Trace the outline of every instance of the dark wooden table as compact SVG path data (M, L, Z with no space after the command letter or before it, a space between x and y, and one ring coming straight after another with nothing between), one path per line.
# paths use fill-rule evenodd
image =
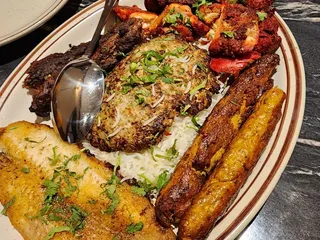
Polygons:
M320 239L320 0L304 0L300 1L280 0L275 4L279 12L291 29L300 47L305 66L306 76L306 108L301 132L292 156L278 184L260 211L248 227L244 230L239 239L259 240L264 239ZM94 0L70 0L62 10L42 27L22 38L5 46L0 48L0 86L17 65L37 44L59 25L78 11L91 4Z

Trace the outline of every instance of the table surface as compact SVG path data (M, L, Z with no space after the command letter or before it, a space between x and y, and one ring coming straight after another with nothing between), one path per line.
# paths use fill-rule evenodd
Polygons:
M306 107L301 131L295 149L287 166L274 190L262 208L250 224L239 237L239 239L320 239L320 0L302 0L298 1L286 0L280 0L275 3L278 12L286 22L295 36L300 48L304 62L306 75ZM45 37L58 26L78 11L91 4L94 0L70 0L53 18L40 28L18 40L0 48L0 86L23 58Z

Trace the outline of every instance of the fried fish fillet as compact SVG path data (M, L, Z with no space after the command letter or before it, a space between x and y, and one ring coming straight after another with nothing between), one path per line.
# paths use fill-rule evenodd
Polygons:
M225 96L221 99L207 118L194 141L191 147L187 150L175 169L168 184L161 190L156 203L156 210L157 218L163 226L169 226L172 224L178 224L182 216L191 203L193 198L200 190L207 176L221 158L227 147L231 141L238 132L242 124L251 112L253 107L261 93L271 88L273 83L270 78L279 62L279 56L274 54L264 56L242 73L233 85L232 84Z
M188 239L192 240L203 239L207 236L214 225L217 221L224 213L228 207L236 197L239 190L245 182L266 146L281 116L282 105L285 99L285 93L281 90L277 88L272 88L262 95L255 107L254 111L243 125L239 132L229 146L220 163L206 182L199 193L195 198L183 217L179 225L178 239Z
M26 240L48 239L52 238L57 239L99 239L175 239L175 235L171 229L164 229L157 223L153 207L147 199L131 192L130 186L125 183L120 183L113 172L95 159L89 157L76 146L63 142L52 129L45 125L33 124L26 122L16 122L0 130L0 148L2 152L0 156L0 202L7 207L7 214L12 224Z

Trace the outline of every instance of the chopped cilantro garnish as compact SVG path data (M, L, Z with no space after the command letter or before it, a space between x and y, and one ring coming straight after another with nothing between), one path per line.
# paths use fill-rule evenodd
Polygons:
M71 228L68 226L57 226L59 227L55 227L49 231L48 235L43 239L45 240L49 240L53 238L56 233L65 232L65 231L70 232L71 232Z
M26 167L24 167L21 169L23 173L27 174L30 173L30 169Z
M156 161L157 161L154 155L154 148L152 145L150 148L151 155L153 160Z
M194 115L191 119L191 120L193 124L196 128L198 130L199 130L201 126L198 122L199 118L195 116Z
M192 96L198 92L200 90L204 88L205 88L206 84L206 80L204 81L203 82L192 89L190 91L190 95Z
M60 154L56 154L58 153L56 152L57 146L56 146L52 148L53 152L53 158L49 158L50 162L51 160L51 164L52 166L56 165L60 157Z
M202 63L198 62L196 63L197 67L199 67L202 71L207 72L207 69L206 68Z
M135 73L136 69L137 70L139 66L137 63L133 62L130 64L130 72Z
M2 209L1 214L2 214L6 216L7 216L7 211L9 208L11 206L15 203L16 199L15 195L14 197L5 204L4 203L3 211Z
M102 214L106 213L110 215L112 215L114 212L117 206L119 205L120 201L119 195L117 194L116 189L117 185L120 184L120 180L116 175L116 171L118 167L120 164L120 157L119 155L115 166L114 167L113 173L111 177L105 185L104 183L104 188L105 188L103 192L111 201L107 209L105 210L101 210Z
M173 70L172 67L167 64L165 64L161 70L160 68L160 74L164 75L164 76L169 74L173 74Z
M32 143L41 143L48 137L44 137L42 140L38 141L33 140L27 137L25 138L24 139L24 140Z
M235 35L235 33L231 31L222 31L221 33L225 35L223 36L234 39Z
M93 205L97 203L97 200L91 199L88 201L88 203Z
M132 234L133 234L137 232L142 230L144 226L144 225L141 221L136 224L132 223L128 226L127 225L126 232Z
M175 82L176 81L172 78L166 77L162 77L161 79L164 83L171 84Z
M179 155L179 153L176 148L176 143L177 139L175 139L173 146L168 149L166 149L166 153L165 155L157 154L156 153L155 157L165 159L171 161L173 159L178 157Z
M258 17L259 22L260 21L263 21L267 18L268 14L264 12L257 11L256 13Z
M188 105L185 106L183 110L180 114L182 116L186 116L188 114L187 111L187 110L192 106L188 104Z
M140 196L145 196L146 194L146 190L145 192L144 188L141 187L131 186L131 192Z
M142 77L142 81L145 83L153 83L157 80L155 79L159 76L157 74L153 74L151 75L147 75Z
M120 51L119 50L118 55L125 58L127 55L126 53Z
M135 100L139 105L145 102L145 98L139 95L135 95Z
M183 15L180 13L171 13L173 14L169 14L164 18L163 23L166 24L164 23L172 24L176 24L179 20L183 21Z
M165 171L159 175L157 179L157 182L156 187L159 192L169 181L170 177L170 176L167 171Z
M127 94L132 88L132 86L127 85L123 85L122 88L121 92L125 94Z
M17 129L19 127L11 127L9 130L11 131Z
M45 179L43 183L43 185L46 189L45 194L45 202L47 203L51 203L53 200L53 198L57 193L60 186L59 183L57 183L52 180Z
M196 9L195 10L196 15L198 16L200 20L203 20L204 18L203 14L200 11L200 7L203 5L208 5L213 1L211 0L212 1L208 0L198 0L197 2L192 5L192 8Z

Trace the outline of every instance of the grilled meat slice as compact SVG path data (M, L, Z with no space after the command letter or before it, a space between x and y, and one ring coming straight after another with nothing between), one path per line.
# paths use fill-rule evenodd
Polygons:
M279 62L279 55L265 55L253 64L251 67L244 71L229 89L225 96L221 99L207 118L190 148L185 153L175 169L168 184L161 190L156 203L156 210L157 218L163 226L169 226L172 224L178 224L185 211L190 205L193 199L200 190L207 176L212 170L221 158L226 148L237 133L240 127L248 116L261 93L273 86L273 81L269 79Z
M236 197L238 192L250 174L267 144L281 116L281 110L285 97L285 93L281 90L277 88L272 88L262 95L255 107L253 112L244 124L234 139L230 144L220 163L206 182L199 193L195 198L183 217L179 225L178 239L204 239L217 221L226 211Z
M175 236L171 229L164 229L156 222L154 208L147 199L132 193L129 185L125 183L120 184L113 174L113 172L96 159L87 157L77 146L63 142L53 130L47 126L22 122L16 122L0 130L0 148L3 153L0 156L0 201L3 205L15 199L7 210L7 214L12 224L21 234L25 240L44 240L50 231L60 229L65 231L54 233L54 239L79 239L82 235L84 239L160 239L164 240L175 239ZM131 229L127 226L136 226L135 232Z
M88 43L83 43L77 46L74 46L68 51L64 53L58 53L52 54L40 60L33 62L27 71L28 76L24 81L23 87L27 88L31 92L33 99L30 109L31 112L35 112L38 116L45 117L49 116L50 111L51 91L56 78L64 66L69 62L83 55ZM105 71L110 71L120 60L124 58L124 55L130 51L143 40L141 30L142 24L139 19L130 19L129 21L120 23L116 26L107 34L102 37L99 43L99 46L92 57Z
M256 13L253 9L245 7L240 4L222 4L220 8L221 8L221 12L219 20L215 21L216 29L214 36L209 48L210 54L212 56L218 56L233 57L243 55L251 52L258 41L259 35L259 31L258 18ZM212 6L216 6L218 4L213 4Z
M92 145L106 151L118 151L135 152L146 148L159 142L166 128L172 125L174 117L180 114L185 115L189 114L193 115L206 108L211 104L212 93L219 88L215 77L208 67L208 57L206 52L182 40L178 39L173 35L168 35L155 38L141 45L131 52L129 56L118 65L114 69L106 79L106 91L101 111L96 119L88 139Z

